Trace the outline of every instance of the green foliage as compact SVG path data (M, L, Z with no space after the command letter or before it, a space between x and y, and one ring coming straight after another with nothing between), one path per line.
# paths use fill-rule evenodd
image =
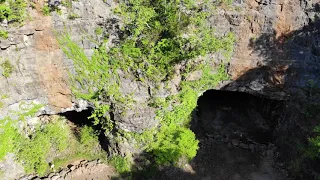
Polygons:
M57 14L61 15L62 13L61 9L60 9L56 6L49 6L47 3L42 7L42 11L43 15L48 16L49 16L51 12L57 12ZM73 15L72 17L74 17Z
M95 30L95 34L98 35L98 36L103 34L103 28L99 27L98 26Z
M309 148L309 149L308 153L309 157L314 158L318 156L319 158L320 152L320 126L316 126L314 129L314 131L315 135L311 138L309 138L309 143L310 141L311 145Z
M0 3L0 22L4 20L5 19L7 19L9 23L15 23L13 24L23 25L23 24L27 17L27 13L26 11L27 5L26 1L22 0L6 0L1 2Z
M51 150L54 149L58 152L61 152L67 148L69 143L70 131L66 126L64 122L60 121L52 123L47 125L42 128L38 127L35 132L30 139L28 138L24 139L20 144L19 152L17 154L18 159L22 162L25 168L26 172L30 173L35 172L41 175L45 174L48 168L48 164L46 160Z
M80 17L78 14L72 12L72 14L71 12L68 16L68 19L73 20Z
M127 32L126 37L122 44L116 51L121 53L119 58L126 60L130 64L133 71L141 70L143 68L142 72L145 79L156 81L166 80L171 75L172 69L176 63L220 50L230 52L233 46L234 39L231 34L222 39L215 36L215 30L207 24L207 19L212 13L208 4L204 3L197 5L193 0L185 1L171 1L164 3L160 0L155 1L143 0L137 1L128 1L122 2L116 10L123 18L125 22L124 32ZM185 7L191 11L188 13L181 8ZM143 79L140 76L136 78ZM209 9L206 11L203 9Z
M4 102L3 104L2 100L8 98L8 95L4 94L0 95L0 109L4 107Z
M1 64L0 65L1 66L3 70L2 75L7 78L10 76L13 71L13 67L9 60L6 60Z
M116 110L125 112L126 108L130 108L132 101L129 94L122 94L120 90L122 78L127 76L146 85L152 84L156 86L162 83L166 84L172 77L175 65L184 62L188 66L181 72L183 76L178 95L170 96L166 99L156 98L150 100L150 105L159 109L156 118L160 120L161 126L157 129L148 130L142 133L116 132L126 137L134 137L136 141L144 145L146 150L154 155L155 159L159 164L168 163L173 163L183 156L189 159L195 156L198 148L198 143L193 132L188 129L192 111L196 108L199 95L205 90L214 88L220 81L228 79L224 65L213 66L208 59L203 61L205 56L219 51L229 58L233 49L235 38L232 32L223 37L217 37L214 30L207 21L208 17L213 16L214 8L209 2L197 3L193 0L174 1L148 0L130 0L128 1L120 1L119 6L113 10L122 17L124 24L122 29L123 37L119 43L109 49L105 48L106 44L102 43L99 48L94 50L92 57L88 58L80 47L73 41L67 33L60 34L58 40L64 53L74 62L77 75L71 77L74 86L73 93L79 98L85 99L95 104L95 110L91 116L96 124L101 124L105 129L107 134L113 132L114 123L108 116L109 112ZM200 80L194 81L185 81L186 77L191 71L202 70L202 76ZM116 158L115 166L124 162ZM201 58L200 63L193 60ZM96 34L100 34L100 30L96 30ZM228 0L223 2L232 2Z
M72 8L72 0L64 0L60 2L62 3L62 5L67 8L70 9Z
M8 37L8 32L4 30L0 30L0 38L5 39L9 38Z
M17 159L24 167L27 173L36 173L43 176L49 168L48 163L48 159L53 159L53 163L58 163L56 167L59 167L59 163L69 162L77 158L84 159L82 158L91 159L101 158L102 152L99 143L98 136L98 132L95 131L90 127L85 126L80 129L79 138L74 135L66 122L63 118L54 118L50 123L37 126L34 131L25 126L17 128L19 123L20 125L24 125L26 119L33 117L43 106L38 104L28 103L20 103L19 107L20 111L14 113L16 120L14 120L8 116L0 120L0 145L6 148L0 148L0 162L4 158L7 153L13 153L16 155ZM6 98L6 95L2 95L1 98Z
M121 173L126 173L130 172L131 168L131 164L130 157L124 157L117 155L115 156L113 156L109 161L109 163L118 171L116 172L123 174Z
M80 143L83 147L84 150L88 150L91 151L96 148L99 141L98 138L98 132L97 132L90 127L86 126L83 126L80 132Z
M202 79L195 81L186 81L182 82L180 93L178 95L169 97L157 105L160 109L157 113L157 118L161 121L162 126L158 132L152 134L157 134L155 138L151 137L152 133L148 132L143 133L139 139L146 144L150 144L147 147L148 151L153 153L156 157L156 161L160 164L176 162L180 157L187 157L189 160L195 156L198 148L198 143L193 132L188 129L188 126L191 119L192 111L196 108L199 95L204 91L211 88L216 87L217 84L223 80L227 80L228 76L225 70L224 66L220 66L215 73L211 72L209 65L202 68ZM168 110L168 104L177 104Z
M49 16L51 11L49 6L47 5L46 5L42 7L42 12L45 16Z
M10 1L9 2L10 8L12 12L11 16L9 16L8 20L11 21L16 22L21 25L26 19L27 17L27 13L26 11L27 5L26 1L22 0L12 0Z
M85 127L81 127L80 131L78 135L79 136L71 135L69 139L69 144L68 148L64 151L63 156L59 156L52 161L56 168L56 170L59 170L59 168L64 166L73 161L78 160L86 159L89 160L97 159L101 159L105 157L105 155L102 150L98 139L98 132L92 129L92 127L84 126Z
M233 0L218 0L222 3L226 3L224 4L231 5L233 2Z
M20 142L21 136L18 131L16 127L16 125L9 117L0 120L0 143L2 148L0 148L0 162L5 157L7 153L14 152L16 148L14 147L16 147L15 143L18 142Z
M195 157L198 147L198 140L196 140L195 135L191 130L180 126L174 125L168 126L163 126L160 132L156 134L156 141L152 143L149 151L155 155L156 162L159 164L176 163L182 156L186 157L190 160Z

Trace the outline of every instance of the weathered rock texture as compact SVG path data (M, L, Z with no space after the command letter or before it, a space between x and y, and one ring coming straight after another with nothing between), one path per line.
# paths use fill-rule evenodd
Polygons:
M45 105L42 114L51 114L58 113L65 110L77 108L86 108L77 105L72 100L70 84L68 82L68 72L73 69L72 61L66 58L58 44L55 33L59 30L67 29L72 36L89 54L93 45L90 41L82 38L83 32L93 35L96 27L110 17L110 6L98 0L84 1L72 2L72 9L67 9L61 6L63 14L61 15L54 14L53 16L44 16L41 10L45 1L37 1L35 9L29 9L31 19L22 27L17 29L12 27L9 31L9 38L0 42L1 49L0 54L1 58L0 61L9 60L14 69L13 73L7 78L0 76L0 95L7 95L8 98L2 100L5 106L1 110L0 118L4 116L11 110L18 110L16 105L24 101L33 102ZM68 17L70 11L78 14L81 18L70 20Z
M230 63L229 71L233 81L224 89L233 90L246 91L252 93L263 94L273 98L284 98L286 94L283 92L291 91L295 88L300 88L306 85L307 80L314 79L318 66L315 62L320 58L309 48L300 45L305 40L301 37L301 33L309 34L311 32L304 32L305 27L310 27L315 20L315 16L319 13L316 9L318 5L319 1L306 1L292 0L294 1L278 0L263 1L253 0L238 1L239 12L225 12L226 19L230 24L230 28L238 36L237 45L233 57ZM311 41L309 45L316 47L319 45ZM223 21L218 18L217 23ZM221 28L227 27L224 25L218 27Z

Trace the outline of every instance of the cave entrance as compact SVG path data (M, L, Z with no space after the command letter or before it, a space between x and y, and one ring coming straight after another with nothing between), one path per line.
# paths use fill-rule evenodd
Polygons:
M194 112L191 127L199 140L199 147L196 157L192 160L191 165L196 174L192 179L203 179L209 177L208 179L275 179L279 180L286 179L281 167L277 165L279 154L278 147L274 144L276 140L275 131L278 126L279 119L282 115L282 107L283 101L271 99L262 96L258 96L247 93L216 90L208 90L198 99L197 106Z
M84 126L88 126L91 127L98 132L99 132L99 141L102 149L106 151L108 150L108 146L109 142L107 138L104 133L104 130L100 124L96 125L94 125L93 120L89 118L91 115L93 111L92 107L84 110L77 112L79 111L69 111L62 113L58 114L61 116L65 117L70 123L73 130L76 135L80 134L79 133L80 128Z
M202 136L206 134L216 134L230 138L236 138L240 139L243 138L252 139L260 143L268 144L268 142L272 142L273 136L273 131L277 123L277 117L283 101L271 99L261 96L256 96L248 93L216 90L207 90L198 100L198 104L194 118L194 123L192 128L198 136Z

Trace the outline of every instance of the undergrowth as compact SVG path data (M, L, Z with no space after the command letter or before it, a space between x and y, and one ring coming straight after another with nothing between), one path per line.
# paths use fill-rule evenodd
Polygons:
M50 151L55 151L58 153L63 151L67 148L69 143L70 131L65 124L61 121L56 121L58 122L51 123L44 126L43 128L39 127L35 131L30 138L24 138L18 146L20 146L17 156L18 158L23 164L27 173L37 172L38 174L43 175L47 172L48 168L48 163L46 159L49 155Z
M8 37L8 32L4 30L0 30L0 38L5 39L9 38Z
M0 64L0 66L2 69L2 75L7 78L12 74L13 70L13 66L10 62L10 61L6 59L3 63Z
M27 2L23 0L3 0L1 1L0 2L0 22L4 21L6 19L10 25L11 24L12 24L20 26L23 25L27 17Z
M26 126L18 126L18 124L25 124L27 118L33 117L36 113L43 106L35 105L27 109L21 110L22 112L15 113L19 118L15 120L8 116L0 121L0 142L1 146L6 148L0 148L0 161L4 160L6 154L13 153L17 156L17 161L23 165L26 172L29 173L36 173L40 175L43 175L49 171L49 163L54 164L56 169L77 158L82 159L94 159L102 157L102 151L99 144L97 133L90 127L85 126L81 128L78 138L71 130L65 119L59 118L52 119L51 123L36 126L34 130L31 129ZM50 163L49 159L52 159Z
M122 174L129 173L131 170L131 162L130 157L124 157L117 155L110 158L109 162L118 172Z

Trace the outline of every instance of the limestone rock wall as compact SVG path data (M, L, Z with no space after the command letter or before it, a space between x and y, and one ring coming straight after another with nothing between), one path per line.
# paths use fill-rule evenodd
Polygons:
M225 89L264 94L271 97L282 98L286 95L282 93L289 88L303 86L308 78L312 79L318 70L317 63L319 50L315 34L310 38L314 41L307 43L300 40L294 41L287 41L291 38L295 38L297 33L307 26L317 18L319 1L281 0L235 0L231 7L220 6L217 11L216 15L209 20L217 28L217 34L223 35L229 32L234 32L237 37L236 47L228 69L233 81L224 83ZM70 87L68 83L68 71L72 69L72 61L66 58L58 46L54 33L66 27L74 40L80 44L90 56L95 45L83 37L83 32L93 36L95 28L100 25L110 28L118 23L113 17L110 7L116 3L111 1L106 3L98 0L73 1L70 9L61 6L62 14L55 13L51 16L44 16L41 11L44 1L37 1L35 9L29 9L31 19L21 28L9 28L9 38L0 42L1 48L0 52L1 62L8 59L14 68L13 73L7 78L0 76L0 94L8 97L1 100L4 104L1 115L4 116L11 109L16 109L18 104L23 101L32 101L46 105L42 113L52 114L71 109L78 108L77 101L72 98ZM141 89L135 96L139 99L149 97L148 90L142 90L142 86L131 84L132 81L124 79L124 92L130 85ZM70 11L80 16L72 20L68 18ZM110 36L116 38L116 33ZM80 104L80 108L87 105ZM214 58L219 59L219 55Z
M21 102L35 103L44 105L41 114L53 114L68 110L86 108L87 104L76 101L72 98L68 76L69 72L73 73L73 65L72 61L65 57L57 42L55 33L61 30L65 29L71 34L72 38L84 48L89 56L93 44L88 40L83 38L83 31L93 36L95 28L102 24L110 18L110 6L102 1L96 0L73 1L71 10L61 6L61 16L54 12L52 16L44 16L41 9L45 2L41 0L37 1L34 9L28 9L31 19L27 21L25 25L20 28L13 27L7 28L9 32L9 38L5 40L0 40L0 64L8 59L13 68L13 73L8 77L0 76L0 95L7 96L1 100L4 105L0 110L0 118L8 114L9 111L15 111L20 109L18 107ZM71 12L79 15L79 18L72 20L67 17Z

